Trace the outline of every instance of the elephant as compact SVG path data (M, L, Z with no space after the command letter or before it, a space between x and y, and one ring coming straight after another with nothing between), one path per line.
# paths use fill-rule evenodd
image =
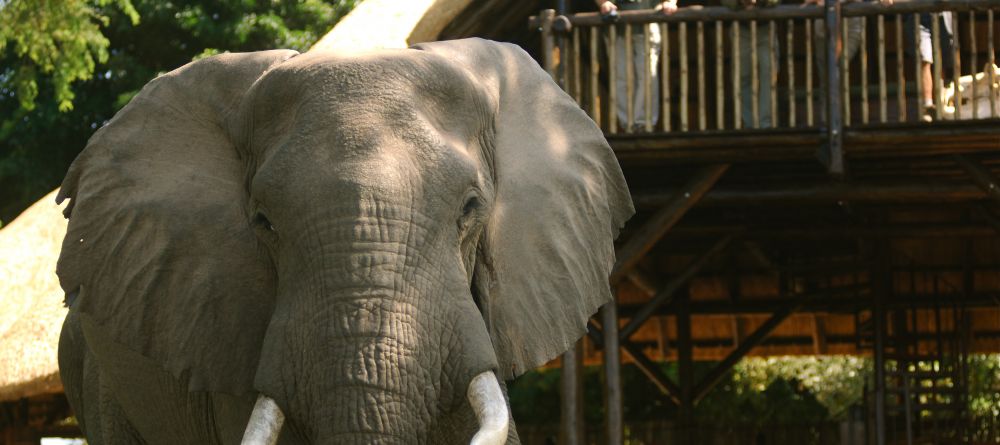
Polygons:
M635 210L620 166L599 128L526 52L511 44L471 39L419 44L409 48L353 54L281 50L222 54L198 60L153 79L93 137L68 170L57 198L70 221L56 270L70 308L60 337L59 364L67 397L90 444L377 443L519 443L503 383L560 355L586 332L587 319L612 298L608 277L614 263L614 239Z

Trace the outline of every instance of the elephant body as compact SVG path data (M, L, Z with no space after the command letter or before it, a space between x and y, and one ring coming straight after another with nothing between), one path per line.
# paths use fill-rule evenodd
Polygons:
M90 443L237 443L268 402L284 421L279 443L469 443L518 443L514 426L491 429L509 408L483 407L490 394L502 401L502 382L543 363L568 348L584 331L587 318L611 297L606 279L614 261L613 240L633 209L619 166L599 130L523 51L511 45L472 39L357 55L279 51L222 55L194 62L152 81L92 139L70 169L60 192L70 223L57 270L70 307L60 342L60 366L67 394Z

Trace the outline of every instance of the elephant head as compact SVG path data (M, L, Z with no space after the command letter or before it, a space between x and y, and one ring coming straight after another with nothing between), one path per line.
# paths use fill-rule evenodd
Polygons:
M72 198L66 212L71 221L57 270L88 335L108 339L157 363L190 390L261 397L253 417L282 413L286 418L283 436L296 443L451 443L470 440L479 429L474 412L483 411L481 435L497 434L507 410L497 380L510 379L557 356L585 332L586 319L611 298L607 278L614 261L613 240L633 209L620 167L598 128L525 52L512 45L475 39L425 44L409 49L358 55L280 51L221 55L197 61L154 79L93 138L69 171L58 199Z

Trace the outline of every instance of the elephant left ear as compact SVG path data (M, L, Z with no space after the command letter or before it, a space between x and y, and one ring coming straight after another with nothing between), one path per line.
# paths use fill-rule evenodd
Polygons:
M485 158L493 160L495 197L490 218L481 241L473 283L489 328L502 376L509 379L543 364L570 348L586 331L587 319L612 298L608 278L615 260L613 241L634 210L621 169L602 132L568 95L564 93L528 54L514 45L475 39L420 44L413 48L441 55L449 63L456 63L491 94L495 106L493 146Z

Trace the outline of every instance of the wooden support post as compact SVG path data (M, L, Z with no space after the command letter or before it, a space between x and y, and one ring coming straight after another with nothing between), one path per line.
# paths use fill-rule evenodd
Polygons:
M603 332L605 383L605 414L607 445L622 445L624 440L623 411L623 404L621 384L621 370L617 310L616 302L613 301L601 307L600 312L602 322Z
M814 313L812 317L813 327L813 338L814 354L819 355L826 354L828 351L825 318L823 315Z
M1000 204L1000 182L991 173L988 169L981 164L963 155L953 155L953 160L967 172L974 182L996 202Z
M819 57L826 57L827 83L827 101L826 144L819 158L826 166L830 174L837 176L844 175L844 161L842 141L843 131L843 125L842 116L840 63L842 52L841 13L840 0L825 0L824 7L826 11L826 54Z
M561 394L561 408L560 443L564 445L585 445L583 410L582 383L583 351L582 344L582 338L569 350L562 355Z
M691 443L690 435L694 401L693 347L690 313L690 296L686 288L678 297L676 318L679 378L680 395L679 406L679 420L681 431L681 443Z
M717 164L706 167L699 171L671 201L649 219L617 252L617 261L611 273L610 280L612 285L618 284L649 250L692 208L729 168L729 164Z
M711 258L726 248L735 237L735 235L729 235L716 242L711 248L696 259L661 289L634 315L620 332L620 339L624 340L631 336L659 307L670 301L678 290L685 286L690 278L704 267Z
M786 302L767 320L752 333L744 338L740 345L715 366L697 385L693 391L693 399L695 403L705 397L712 388L730 371L732 367L744 357L755 347L762 343L770 334L777 327L803 304L807 301L807 296L798 296Z
M885 337L886 330L885 321L885 303L891 291L892 281L890 246L885 239L878 241L875 247L874 259L873 300L872 316L874 332L875 426L875 445L886 445L885 393L885 350L886 346Z

